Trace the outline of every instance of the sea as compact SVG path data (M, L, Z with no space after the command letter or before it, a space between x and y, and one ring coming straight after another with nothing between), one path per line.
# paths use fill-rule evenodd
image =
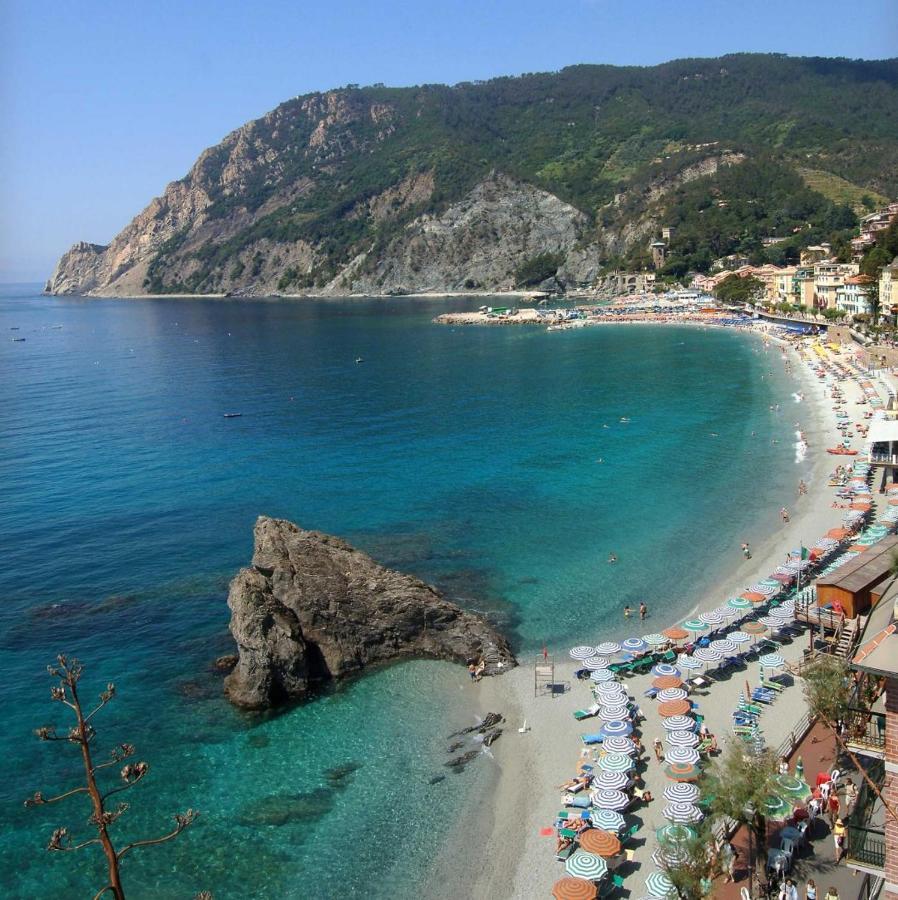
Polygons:
M474 723L474 691L463 668L440 662L405 662L340 686L309 703L263 716L240 712L225 702L214 659L229 651L227 586L237 569L251 561L253 521L262 513L342 536L384 563L430 580L463 605L486 614L509 635L524 665L536 655L624 634L622 607L649 604L648 630L660 630L688 611L740 556L741 541L761 541L806 470L793 445L799 406L776 349L736 330L621 325L557 332L525 327L455 327L433 324L434 315L489 303L484 297L296 300L180 299L115 300L41 296L38 285L0 290L0 651L5 723L0 732L0 885L4 897L90 897L105 884L101 852L47 853L50 832L66 825L74 838L90 835L83 796L32 809L22 804L33 792L60 793L80 783L76 748L33 738L38 725L68 726L64 709L50 701L48 666L61 651L83 661L82 694L90 699L115 682L116 698L94 719L98 760L119 742L133 743L151 770L140 784L120 797L131 805L112 830L120 843L165 834L179 810L198 809L197 823L171 843L132 851L122 863L129 898L189 898L203 890L224 898L412 898L459 816L468 814L495 775L495 764L485 752L458 775L445 768L449 734Z

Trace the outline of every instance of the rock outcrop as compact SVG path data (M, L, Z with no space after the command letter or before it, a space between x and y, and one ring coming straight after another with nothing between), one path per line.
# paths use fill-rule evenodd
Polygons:
M388 569L337 537L301 529L291 522L260 516L254 528L254 553L251 567L242 569L231 583L228 599L231 614L230 628L238 649L238 663L225 680L225 693L234 705L257 710L306 697L322 683L355 675L367 667L406 658L436 658L464 663L481 660L487 664L484 674L497 674L517 664L506 642L481 616L462 610L420 579Z

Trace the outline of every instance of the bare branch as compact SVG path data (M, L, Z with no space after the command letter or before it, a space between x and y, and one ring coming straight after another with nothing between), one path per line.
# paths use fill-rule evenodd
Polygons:
M47 850L52 851L76 851L92 844L100 843L99 838L93 838L75 845L71 845L71 839L66 827L56 828L52 834L47 846Z
M49 804L57 802L79 793L87 793L88 789L84 786L80 786L64 793L53 797L44 797L43 793L38 791L30 798L24 800L24 805L29 808L41 805Z
M109 891L112 891L114 894L114 887L110 884L108 884L95 894L93 900L97 900L104 894Z
M127 845L117 853L117 858L120 859L128 852L137 847L161 844L174 838L193 823L198 815L198 813L192 809L188 809L185 813L175 815L176 826L171 832L158 838L137 841Z

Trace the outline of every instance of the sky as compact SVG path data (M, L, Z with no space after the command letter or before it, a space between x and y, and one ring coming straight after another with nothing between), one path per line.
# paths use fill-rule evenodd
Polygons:
M875 59L898 56L898 4L893 0L613 0L380 0L320 0L316 3L279 0L172 0L65 3L55 0L0 0L0 282L42 281L48 277L58 257L77 239L107 244L168 182L183 177L201 151L236 127L295 95L351 83L403 85L483 79L498 75L555 70L577 63L652 65L669 59L749 51Z

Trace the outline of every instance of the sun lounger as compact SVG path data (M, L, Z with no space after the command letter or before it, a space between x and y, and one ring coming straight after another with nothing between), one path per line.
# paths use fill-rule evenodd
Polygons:
M576 796L571 793L566 793L562 799L565 806L569 806L576 809L587 809L590 805L590 798L586 795Z
M579 721L597 715L601 707L600 704L597 703L585 710L575 710L573 713L574 718Z
M581 739L584 745L589 745L602 743L604 738L603 734L599 733L594 733L592 734L582 734Z
M785 685L770 681L766 679L761 679L760 683L761 687L765 689L770 690L777 692L781 692L785 689Z

